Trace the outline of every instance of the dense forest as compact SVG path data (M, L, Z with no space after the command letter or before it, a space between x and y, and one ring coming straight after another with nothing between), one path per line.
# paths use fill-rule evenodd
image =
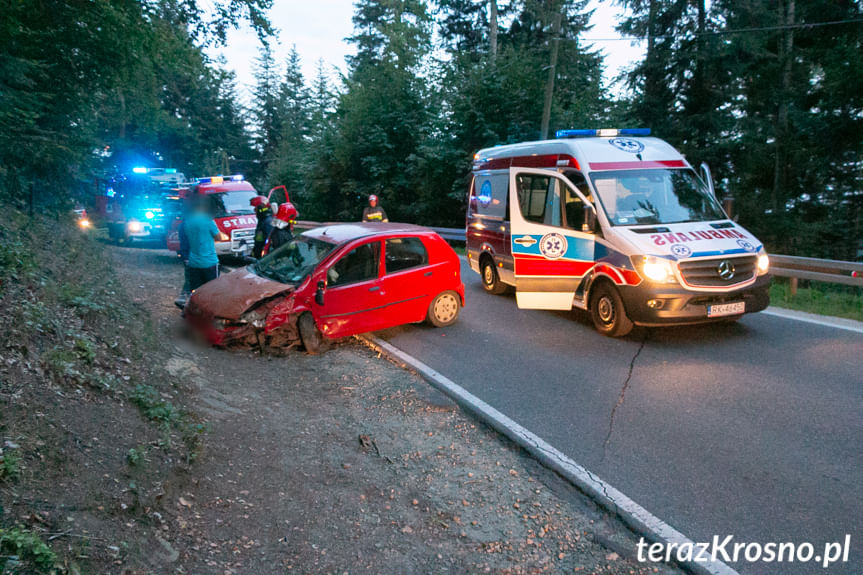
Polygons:
M704 160L712 166L720 196L734 196L740 220L778 253L854 259L863 235L863 5L847 0L618 0L625 14L617 30L646 46L645 58L625 73L625 94L614 96L603 81L603 59L591 42L588 0L356 0L351 41L356 50L343 77L333 78L321 64L317 76L304 79L296 50L283 63L273 58L274 26L266 17L271 0L222 0L201 6L194 0L15 0L0 10L0 196L22 206L32 185L44 207L86 197L94 177L141 162L177 168L191 176L241 171L260 188L285 183L305 219L356 220L369 193L378 194L392 219L435 225L462 226L471 155L482 146L536 139L559 128L642 126L681 149L694 165ZM252 97L241 95L233 75L207 56L207 46L223 42L228 29L243 24L254 26L261 42Z

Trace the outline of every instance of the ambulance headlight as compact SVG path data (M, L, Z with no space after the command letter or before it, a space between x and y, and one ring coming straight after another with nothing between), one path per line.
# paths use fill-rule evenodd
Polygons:
M632 256L632 260L639 274L644 278L650 281L658 283L676 283L676 280L673 267L673 262L669 260L652 256Z
M769 270L769 258L766 252L762 248L759 252L757 261L758 275L765 275Z
M135 221L130 221L127 225L128 231L131 233L139 233L143 231L143 226L141 222Z

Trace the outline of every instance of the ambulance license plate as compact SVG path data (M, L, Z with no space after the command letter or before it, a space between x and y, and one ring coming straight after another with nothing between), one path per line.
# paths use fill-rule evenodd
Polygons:
M732 302L734 303L718 304L707 306L707 317L717 317L741 314L745 312L745 302Z

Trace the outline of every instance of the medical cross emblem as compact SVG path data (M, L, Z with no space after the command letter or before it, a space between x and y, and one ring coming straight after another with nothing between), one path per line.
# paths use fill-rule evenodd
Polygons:
M550 233L545 235L544 235L540 241L540 251L542 255L549 259L557 259L561 257L566 253L567 247L567 240L563 235L556 233Z
M614 138L608 141L613 146L623 151L635 154L642 152L645 147L643 143L630 138Z

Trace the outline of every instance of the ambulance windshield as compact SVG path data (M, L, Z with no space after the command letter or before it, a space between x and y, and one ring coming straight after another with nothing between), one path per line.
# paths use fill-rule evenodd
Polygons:
M704 184L691 169L644 169L640 170L604 171L591 173L591 179L611 225L622 226L646 224L666 224L717 220L726 218L720 206Z

